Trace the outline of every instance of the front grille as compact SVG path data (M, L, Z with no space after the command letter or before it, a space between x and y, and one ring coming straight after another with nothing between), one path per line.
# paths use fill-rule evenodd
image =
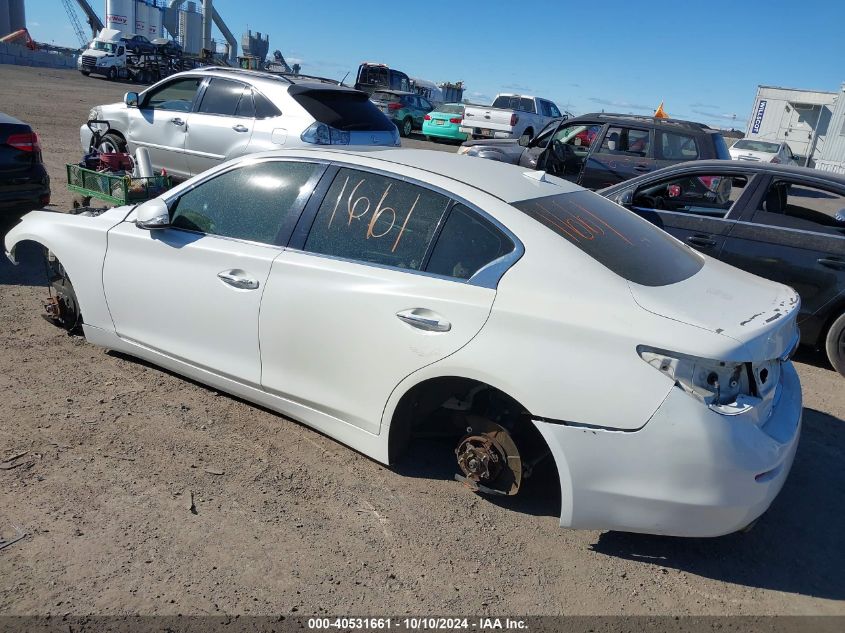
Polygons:
M96 66L96 57L89 55L82 55L82 67L87 70L93 70Z

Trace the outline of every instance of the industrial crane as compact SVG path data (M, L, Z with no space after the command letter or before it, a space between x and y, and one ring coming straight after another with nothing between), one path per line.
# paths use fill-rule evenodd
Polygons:
M76 0L76 2L86 16L86 20L91 30L92 37L95 37L100 30L104 28L103 23L91 7L87 0ZM64 7L69 17L74 30L82 46L86 45L90 38L86 37L79 19L74 9L72 0L61 0Z

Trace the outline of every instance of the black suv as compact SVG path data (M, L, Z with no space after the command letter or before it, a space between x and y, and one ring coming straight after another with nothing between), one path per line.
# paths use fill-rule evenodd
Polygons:
M7 212L14 213L40 208L50 203L50 180L43 163L39 138L29 125L0 112L0 214Z
M679 162L702 159L731 159L727 146L719 132L699 123L647 116L596 113L551 122L534 139L524 136L517 140L483 140L465 142L458 152L546 171L591 189L607 187L654 170Z

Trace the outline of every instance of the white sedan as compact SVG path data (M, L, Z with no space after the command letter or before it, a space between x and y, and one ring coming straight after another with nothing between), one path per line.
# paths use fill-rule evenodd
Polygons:
M798 165L798 159L793 153L789 145L784 142L776 142L748 139L739 139L729 149L730 159L757 162L764 162L789 165Z
M622 207L561 179L497 162L419 150L300 149L253 155L221 165L140 206L116 208L90 216L33 211L6 235L5 248L11 260L19 243L29 239L47 248L54 320L68 328L80 327L89 342L133 355L292 417L387 465L396 462L415 436L447 423L453 425L456 475L476 491L492 494L517 494L539 460L552 459L561 482L561 526L689 536L716 536L747 527L769 507L788 475L799 439L802 404L799 380L789 358L797 342L798 298L794 290L739 271L694 251Z

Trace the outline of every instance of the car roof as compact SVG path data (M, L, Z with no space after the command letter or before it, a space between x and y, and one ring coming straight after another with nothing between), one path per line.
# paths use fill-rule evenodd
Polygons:
M447 178L487 193L508 203L583 190L583 188L568 181L526 168L472 156L465 156L441 151L404 148L399 149L371 147L344 149L332 147L317 147L265 152L265 156L287 156L317 152L336 156L339 162L346 157L361 157L412 168Z
M622 189L631 184L658 179L663 176L668 176L689 171L704 172L712 170L762 173L790 177L829 182L841 186L845 186L845 176L831 172L800 166L733 160L709 159L683 162L675 164L609 187L602 191Z
M417 93L409 91L404 91L392 89L387 89L377 88L372 92L379 92L400 95L413 95Z
M258 70L251 70L221 66L207 66L184 72L185 75L198 74L227 78L240 78L244 80L262 81L264 80L282 83L288 85L299 85L318 90L343 90L353 92L360 92L353 88L338 83L332 80L308 76L302 76Z
M652 125L657 128L674 129L682 128L694 131L719 132L704 124L685 120L641 115L610 113L589 113L568 119L568 122L591 121L599 121L609 123L637 123L641 124Z

